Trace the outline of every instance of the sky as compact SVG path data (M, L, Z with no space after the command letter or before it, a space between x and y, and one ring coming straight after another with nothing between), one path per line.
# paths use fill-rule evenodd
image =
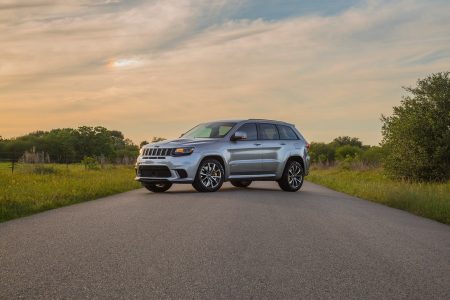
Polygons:
M375 145L381 141L381 114L389 115L405 93L401 86L414 86L417 80L433 73L450 70L450 0L405 0L389 1L317 0L313 1L275 0L172 0L156 1L126 0L0 0L0 135L6 138L22 135L32 131L88 125L120 130L136 143L157 136L174 138L199 123L213 120L251 118L277 119L296 124L308 141L327 142L338 136L346 135L359 137L364 143Z

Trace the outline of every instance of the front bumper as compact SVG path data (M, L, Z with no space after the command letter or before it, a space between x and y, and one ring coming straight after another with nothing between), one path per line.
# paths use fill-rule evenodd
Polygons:
M141 182L168 182L166 181L177 183L191 183L194 181L201 158L199 154L193 153L186 156L181 156L175 157L171 156L167 156L163 158L154 158L150 159L139 156L135 167L136 169L136 175L135 180ZM163 177L159 176L157 172L153 174L150 172L140 172L144 167L166 167L170 173Z

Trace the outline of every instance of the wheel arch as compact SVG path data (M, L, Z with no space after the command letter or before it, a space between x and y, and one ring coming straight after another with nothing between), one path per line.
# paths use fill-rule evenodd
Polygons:
M206 155L203 157L202 158L199 164L200 167L201 162L202 162L207 159L214 159L218 160L221 164L225 171L225 174L227 174L228 169L225 163L225 159L220 155L216 154L212 154L210 155ZM226 179L227 175L225 178Z
M299 155L291 155L286 161L284 165L283 170L286 168L286 165L288 161L295 161L299 162L302 166L304 172L306 172L305 168L305 164L302 157Z

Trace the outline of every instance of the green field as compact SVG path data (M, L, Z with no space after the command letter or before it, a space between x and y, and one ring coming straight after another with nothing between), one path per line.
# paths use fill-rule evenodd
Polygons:
M400 209L450 225L450 182L444 183L413 183L402 181L397 181L389 178L384 174L382 169L362 170L341 170L337 168L323 169L317 169L313 168L306 180L326 186L332 189L372 201Z
M83 165L77 164L67 166L65 165L49 164L41 165L19 164L13 174L11 174L10 164L0 163L0 222L54 208L94 199L101 197L139 188L140 184L134 181L134 168L130 166L116 166L110 165L92 170L86 170Z

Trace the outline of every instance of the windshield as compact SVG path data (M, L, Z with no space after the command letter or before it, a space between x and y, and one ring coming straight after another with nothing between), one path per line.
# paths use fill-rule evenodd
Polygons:
M190 130L181 137L185 138L189 138L193 139L198 138L222 138L237 124L230 122L214 122L212 123L207 123L201 124L197 126Z

